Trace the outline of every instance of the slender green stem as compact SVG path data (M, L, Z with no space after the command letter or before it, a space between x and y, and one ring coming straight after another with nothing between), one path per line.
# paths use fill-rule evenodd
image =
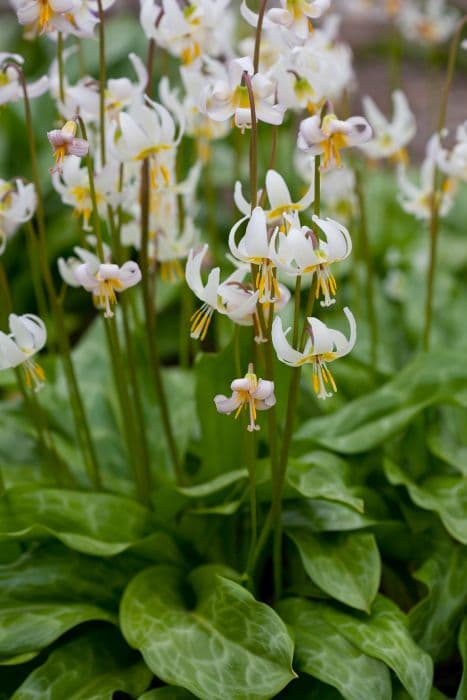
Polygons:
M255 36L254 56L253 60L254 68L254 72L257 73L259 68L260 53L260 49L262 30L263 23L265 11L266 10L267 0L262 0L259 10L258 19Z
M437 187L438 170L435 164L433 172L433 184L432 189L431 212L429 225L430 245L430 255L427 282L425 309L425 319L423 335L423 347L424 351L429 351L433 312L433 306L434 288L437 254L439 227L440 194ZM446 123L447 106L455 69L457 54L463 30L467 22L467 14L459 22L451 43L445 84L441 99L438 121L438 132L440 135Z
M147 158L142 163L141 174L141 244L140 264L142 276L142 289L151 369L156 395L158 397L164 431L171 456L176 478L178 485L182 485L185 480L171 423L170 417L160 364L159 354L156 342L156 331L154 299L150 289L148 251L149 229L149 203L150 191L149 162Z
M59 88L59 95L60 101L63 105L65 101L65 90L64 67L64 60L63 55L64 45L63 36L62 32L58 32L57 39L57 60L58 66Z
M255 103L251 78L247 72L244 72L243 79L248 92L251 115L250 159L250 189L251 211L255 208L257 204L258 176L258 130Z
M102 166L106 165L106 136L105 123L106 119L105 110L106 71L105 54L105 37L104 14L102 0L97 0L99 22L98 26L99 44L99 107L100 117L99 121L100 131L100 149Z
M38 250L38 244L33 226L31 221L28 221L26 226L27 230L27 246L32 279L35 296L39 314L39 316L45 320L49 316L48 311L46 298L42 283L40 272Z
M155 41L152 37L148 43L147 66L147 71L148 77L146 89L146 94L151 98L153 94L153 78L154 64L156 45Z
M258 533L257 520L257 507L256 484L256 470L255 466L257 449L255 432L246 432L246 450L247 466L249 478L250 512L251 540L246 570L250 571L250 562L256 549Z
M360 234L366 270L366 295L368 306L368 316L370 329L371 345L371 369L374 377L377 370L378 325L375 304L375 292L373 263L368 232L366 206L362 176L359 168L355 168L355 190L358 202L360 218Z

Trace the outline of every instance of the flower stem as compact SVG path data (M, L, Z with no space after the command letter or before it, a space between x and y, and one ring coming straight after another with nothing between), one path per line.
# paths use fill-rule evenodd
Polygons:
M439 227L439 217L440 197L437 188L438 168L434 165L430 221L429 225L430 245L430 254L427 278L427 284L425 308L425 319L423 335L423 347L424 351L429 351L433 312L433 301ZM454 75L457 54L463 30L467 22L467 14L458 23L456 31L451 42L445 83L442 95L438 120L438 132L440 135L445 126L448 101Z
M249 477L250 509L251 539L247 565L247 571L250 571L250 562L253 556L257 543L257 508L255 467L257 447L255 433L253 432L247 432L246 437L246 454L247 466ZM250 579L250 584L253 582Z
M59 88L59 95L60 101L63 105L65 101L64 73L64 62L63 53L64 45L63 36L62 32L58 32L57 37L57 60L58 66Z
M263 23L265 11L266 10L267 0L262 0L259 10L255 36L254 56L253 61L254 68L254 72L257 73L259 68L260 53L260 49L262 30Z
M366 269L366 294L368 306L368 317L370 329L371 345L370 363L373 376L375 377L377 369L378 326L375 305L375 293L373 264L368 233L366 205L361 173L358 167L355 170L355 191L358 202L360 218L360 235Z
M99 121L100 131L100 149L102 166L106 165L106 146L105 115L105 100L106 78L105 47L105 38L104 15L102 0L97 0L99 23L98 36L99 34L99 107L100 117Z

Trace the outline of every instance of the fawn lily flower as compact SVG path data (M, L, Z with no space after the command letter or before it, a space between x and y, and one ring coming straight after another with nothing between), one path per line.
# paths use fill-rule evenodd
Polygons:
M24 184L21 179L16 179L13 183L0 179L0 255L4 252L8 238L14 233L19 225L31 219L34 213L36 207L37 201L34 184Z
M229 415L234 411L236 419L244 408L249 410L249 422L247 429L250 433L261 429L256 423L257 410L267 410L276 404L276 399L274 393L274 382L268 380L258 379L254 372L254 368L251 362L248 367L248 373L242 378L234 379L231 384L232 396L229 398L224 395L215 395L214 400L218 412Z
M261 323L259 318L257 306L258 292L255 292L249 285L245 285L241 280L233 280L223 284L222 293L223 300L227 308L227 314L228 318L238 325L245 326L254 326L256 332L255 339L256 343L268 342L268 339L264 337ZM269 325L270 314L280 313L290 300L291 296L290 290L284 285L278 282L279 298L273 304L267 303L262 306L265 323ZM245 266L245 275L248 270L247 266Z
M62 30L69 27L70 23L67 19L67 14L73 11L74 4L73 0L12 0L12 4L17 14L19 24L31 26L40 33L56 30Z
M210 271L206 285L203 285L201 274L201 267L208 249L207 243L199 252L191 250L188 256L185 273L187 284L193 292L204 304L191 316L191 338L205 340L214 310L225 315L228 311L224 299L224 290L228 293L230 283L242 280L246 271L238 269L228 277L224 283L220 283L220 268L216 267ZM234 313L240 317L253 312L258 299L257 292L237 307Z
M92 292L94 301L97 307L105 309L104 317L109 318L115 316L110 308L117 303L116 291L119 293L135 285L141 280L141 272L137 263L133 261L127 261L120 267L115 264L90 261L77 266L73 270L74 275L79 284L87 291Z
M259 292L259 302L264 303L274 302L279 296L279 292L276 278L273 271L275 266L270 255L270 244L265 211L260 207L256 207L250 216L244 235L237 246L235 239L235 235L240 226L249 217L244 217L233 226L229 235L229 247L233 257L242 262L259 266L255 285Z
M62 129L57 129L47 132L48 139L54 150L55 160L55 165L50 171L51 173L60 172L66 156L71 155L82 157L88 153L89 143L84 139L80 138L76 138L77 125L75 121L71 120L66 122Z
M44 347L47 337L45 325L39 317L29 314L18 316L14 314L9 314L9 334L0 331L0 370L17 367L22 364L25 373L27 386L37 391L42 387L46 376L41 366L33 361L32 357Z
M323 219L315 215L311 218L315 228L324 234L326 241L319 238L313 230L305 226L298 228L292 227L285 238L279 235L279 250L275 261L277 266L290 274L299 275L313 274L317 276L316 295L316 300L323 294L324 298L321 302L321 306L329 306L335 303L335 296L337 288L336 281L329 268L331 264L345 259L350 255L352 248L352 242L348 230L341 224L329 218ZM278 234L275 233L271 241L271 249L275 247ZM281 250L281 242L285 252Z
M256 115L257 120L276 125L280 125L283 120L285 109L282 105L275 104L275 83L259 73L254 74L253 66L250 56L231 60L228 67L228 73L224 79L219 78L208 83L199 96L199 110L215 121L224 121L233 117L235 125L241 129L251 128L251 111L248 90L242 83L244 73L250 75Z
M446 6L445 0L427 0L423 4L418 0L406 0L401 5L396 17L397 24L404 37L410 41L415 41L421 44L433 46L444 42L454 33L459 17L457 12Z
M440 147L437 160L438 166L441 171L450 177L458 179L467 183L467 121L458 126L456 133L456 142L450 152Z
M59 272L64 282L70 286L75 287L80 287L81 285L74 273L75 269L84 263L88 263L92 267L98 268L100 261L96 254L86 249L76 245L73 249L75 255L65 259L61 257L57 260L57 264ZM104 257L105 262L110 262L111 258L111 249L105 242L103 245ZM87 235L86 242L93 246L96 246L96 238L92 235Z
M329 328L321 321L314 317L307 318L309 337L302 352L295 349L288 342L286 336L291 329L283 331L281 318L277 317L274 321L272 329L272 341L279 360L292 367L299 367L308 363L313 364L312 385L318 398L325 399L338 390L327 364L348 354L354 347L356 340L356 325L354 316L346 306L344 312L349 322L350 330L349 340L341 332Z
M20 65L24 63L23 57L17 54L0 52L0 105L19 100L23 98L23 89L19 79L18 71L12 65L1 67L8 62L12 61ZM42 76L41 78L27 85L28 98L35 98L45 93L49 87L49 80L47 76Z
M419 219L427 220L431 217L433 196L436 196L439 200L438 214L442 217L448 214L453 204L456 187L456 182L449 178L445 180L440 190L434 192L435 172L440 151L439 134L434 134L427 143L426 155L420 170L420 182L418 186L408 179L405 164L400 164L397 171L397 176L399 188L399 202L404 210Z
M368 142L360 146L370 159L391 158L401 162L407 162L407 154L404 147L412 140L416 130L416 123L415 118L409 107L405 94L400 90L395 90L392 95L394 110L392 123L388 121L371 98L367 96L363 98L363 106L365 114L373 130L373 138Z
M276 25L289 31L298 38L304 40L310 32L310 20L321 17L321 15L329 9L332 0L280 0L280 7L270 9L266 11L263 22L265 29L270 25ZM256 27L258 23L258 15L249 9L245 0L243 0L241 7L241 13L244 19L251 25Z
M305 151L310 155L318 155L323 154L323 168L334 165L340 167L341 161L340 150L344 148L362 144L371 139L372 131L370 125L364 117L356 116L343 121L338 119L335 114L326 114L322 121L319 115L314 115L302 121L300 125L297 144L299 149Z
M293 202L288 188L286 183L282 176L275 170L269 170L266 175L266 192L271 209L265 210L266 216L269 223L281 223L283 227L286 221L284 215L304 211L310 206L314 199L314 182L312 182L304 196L296 203ZM247 202L243 194L241 182L237 181L235 185L234 196L234 200L237 207L245 216L249 216L251 209L251 204Z

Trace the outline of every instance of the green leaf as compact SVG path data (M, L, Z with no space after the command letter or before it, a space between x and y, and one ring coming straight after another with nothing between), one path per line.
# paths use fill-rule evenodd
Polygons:
M142 661L131 657L131 652L114 630L96 629L92 635L75 639L52 652L44 664L31 673L14 694L10 700L66 700L112 700L115 691L121 691L133 696L138 695L150 684L152 674Z
M448 657L452 652L459 619L467 603L467 551L461 546L446 537L445 541L437 542L432 556L415 572L414 577L426 585L429 592L409 613L410 629L417 642L435 659Z
M362 500L354 495L347 484L351 472L346 462L330 452L316 451L303 456L298 460L290 459L288 465L287 478L290 485L306 498L328 500L346 504L361 513L364 509L364 504Z
M313 534L307 530L287 530L287 533L297 546L305 569L313 582L332 597L352 607L369 612L373 600L378 590L381 573L381 562L377 546L373 535L366 533L333 533Z
M140 650L152 671L167 683L184 687L205 700L257 700L270 698L288 683L294 676L291 666L293 651L293 643L282 621L270 607L257 601L243 587L222 575L232 576L235 572L221 567L205 566L194 570L185 582L183 574L174 567L158 566L146 570L137 575L129 585L124 595L121 608L121 626L127 641Z
M149 691L140 697L138 700L186 700L195 699L194 695L185 689L173 686L166 686L166 687L154 689Z
M25 487L16 487L9 490L0 502L0 539L32 540L55 537L69 547L84 553L102 556L112 556L127 549L132 545L151 533L151 525L152 517L150 511L135 501L124 497L102 493L83 492L59 489L36 489Z
M459 649L461 654L463 665L463 671L460 685L456 696L456 700L464 700L467 696L467 617L464 617L459 633L458 640Z
M396 377L379 389L347 404L341 409L331 415L307 421L300 427L294 437L295 441L321 445L335 451L347 454L364 452L384 443L408 425L418 413L428 406L442 402L450 402L467 388L467 369L464 353L459 352L439 351L421 355L402 370Z
M337 688L346 700L391 700L391 682L389 672L385 664L364 654L341 634L337 628L327 622L322 613L322 604L301 599L289 599L278 603L278 612L284 620L293 630L296 644L295 661L297 668Z
M385 460L384 469L387 477L392 485L402 485L406 487L411 498L415 504L422 508L436 512L439 516L446 529L452 536L463 544L467 544L467 479L461 476L433 476L426 479L419 485L415 484L399 467L389 460Z
M359 513L352 507L339 503L309 499L290 503L284 509L283 521L285 527L302 528L315 532L337 531L361 529L374 525L377 521L370 517Z
M225 473L209 481L189 487L179 487L177 490L184 495L191 498L203 498L218 492L235 483L248 479L248 473L247 469L240 469Z
M364 653L385 663L393 670L413 700L428 700L432 684L433 664L431 657L416 645L408 630L407 618L394 603L379 594L373 603L371 615L350 614L322 603L323 617L341 634Z

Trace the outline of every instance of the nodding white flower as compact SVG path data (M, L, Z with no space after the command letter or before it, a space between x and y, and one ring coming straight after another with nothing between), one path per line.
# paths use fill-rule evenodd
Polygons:
M247 225L245 233L237 245L235 241L235 236L239 228L248 217L244 217L233 226L229 235L229 247L232 254L239 261L250 264L257 265L259 268L255 285L259 292L259 302L264 303L273 302L279 298L279 292L274 271L275 265L271 258L270 239L268 232L266 214L262 207L256 207L253 211Z
M239 416L243 408L248 409L249 413L249 423L246 429L250 432L260 430L260 426L256 424L257 411L267 410L274 406L276 402L274 391L274 382L268 380L258 379L254 372L254 368L251 362L248 367L248 373L242 378L234 379L231 384L232 396L229 398L224 395L215 395L214 400L218 412L229 415L235 411L235 419Z
M450 177L458 179L467 183L467 120L463 124L459 125L456 131L456 142L450 152L443 148L439 149L437 160L439 169Z
M105 89L105 111L108 118L117 121L122 110L134 103L141 102L146 88L148 77L147 70L140 58L132 52L128 56L138 79L134 83L126 77L108 80ZM99 82L89 78L82 78L76 85L67 86L66 93L67 100L73 102L75 114L78 109L82 117L88 122L95 122L100 119Z
M26 377L27 386L37 391L41 388L45 380L45 375L41 366L31 358L44 347L47 339L47 333L45 325L39 317L29 314L18 316L14 314L9 314L9 334L0 331L0 370L23 366Z
M76 245L73 249L75 255L65 259L61 256L57 261L57 265L61 276L64 282L70 286L75 287L80 287L81 285L74 273L75 269L84 263L89 263L90 266L97 269L100 264L100 260L96 254L86 249ZM103 245L104 261L111 262L111 249L105 242ZM93 235L88 235L86 238L87 243L95 248L96 245L96 237Z
M277 317L274 321L272 329L272 341L279 360L292 367L299 367L309 363L313 364L312 382L314 391L319 399L326 399L338 390L327 364L348 354L354 347L356 340L356 324L353 314L346 306L344 312L349 322L350 334L348 339L339 331L328 328L323 322L314 317L307 318L308 326L307 330L309 337L306 342L303 352L294 349L285 338L291 329L283 330L281 318Z
M124 112L120 113L118 137L116 123L112 132L116 138L115 143L115 152L117 157L124 162L150 160L151 184L154 189L163 186L167 187L172 183L176 149L184 133L184 119L182 115L177 115L179 123L178 135L176 124L170 112L162 105L146 98L146 104L133 104L128 113Z
M25 184L22 180L18 178L14 182L10 182L0 179L0 255L4 252L8 238L12 236L20 224L25 222L31 219L36 208L37 200L35 189L33 184Z
M22 55L0 52L0 105L19 100L23 98L23 89L19 79L18 71L12 65L4 67L7 62L12 61L22 66L24 62ZM42 76L41 78L27 85L27 90L28 98L35 98L45 93L49 87L49 80L47 76Z
M407 161L406 145L411 141L416 131L416 123L414 115L410 109L406 96L401 90L397 90L392 93L393 109L393 118L391 122L385 117L371 98L367 96L363 98L363 106L365 114L373 130L373 138L368 142L359 146L370 159L391 158L403 162Z
M188 256L185 273L187 284L193 292L204 304L191 316L191 337L195 339L205 339L214 311L225 315L229 313L232 320L243 317L254 312L258 299L258 291L244 300L234 311L228 309L224 297L229 298L229 285L235 282L241 282L245 274L245 270L237 269L221 284L220 279L220 268L216 267L210 271L206 285L202 285L201 268L208 249L207 243L197 252L191 250Z
M33 30L42 33L56 30L60 31L69 27L70 23L67 19L66 15L72 12L74 4L73 0L11 0L13 6L17 14L19 23L23 25L31 26Z
M344 148L359 145L368 141L372 135L372 130L366 119L360 116L352 117L344 121L338 119L335 114L327 114L321 121L320 115L314 115L302 121L300 125L297 144L299 149L305 151L310 155L318 155L323 154L323 168L334 165L339 167L341 163L340 150Z
M440 151L440 140L438 134L434 134L428 141L425 158L420 169L420 185L416 185L408 178L405 164L398 165L397 175L399 190L398 200L404 210L419 219L427 220L431 217L433 198L435 195L438 200L438 212L441 217L448 214L453 204L456 190L456 182L448 177L438 191L434 191L436 169Z
M401 32L406 39L430 46L445 42L454 33L459 17L458 12L447 6L445 0L427 0L423 4L418 0L405 0L401 5L396 17L396 21Z
M71 155L82 157L88 153L89 145L87 140L80 138L76 138L77 126L76 121L72 120L66 122L62 129L57 129L47 132L48 139L54 150L55 160L55 166L50 171L51 173L60 172L66 156Z
M115 264L90 261L77 266L73 269L73 273L76 279L79 283L87 291L92 292L94 301L97 307L105 310L104 317L109 318L115 316L110 308L117 303L116 291L119 293L135 285L141 280L141 272L137 263L133 261L127 261L120 267Z
M269 24L276 25L289 31L300 39L305 39L310 32L310 20L318 18L329 9L332 0L280 0L280 7L270 9L266 11L263 22L266 29ZM246 21L256 28L258 21L258 15L249 9L245 0L243 0L241 7L241 14Z
M256 119L271 124L278 125L282 123L286 107L276 103L275 96L276 83L259 73L254 74L253 65L250 57L244 57L230 61L227 72L223 78L219 77L209 82L199 96L198 105L201 112L206 114L215 121L225 121L233 117L235 125L241 129L251 128L251 111L249 95L246 85L242 84L244 72L251 76L251 84L255 106ZM219 63L219 71L223 70Z
M266 175L265 186L270 208L265 210L267 219L270 224L276 223L280 223L284 226L286 222L285 215L306 210L314 200L314 183L313 181L304 196L296 203L293 202L287 185L283 177L276 170L269 170ZM241 182L237 181L235 185L234 196L234 200L237 207L244 215L249 216L251 209L251 204L247 202L243 194ZM261 197L261 192L257 194Z
M315 215L312 218L315 231L306 226L299 228L292 227L285 238L276 232L271 240L271 249L275 248L277 241L279 245L279 250L275 262L279 268L290 274L297 275L315 274L317 279L316 290L316 300L322 293L324 298L321 302L321 306L329 306L335 303L337 284L329 268L331 264L345 259L350 255L352 248L352 243L349 232L342 224L329 218L323 219ZM318 237L316 231L324 234L325 240Z
M232 53L228 44L232 31L230 17L227 10L231 0L207 0L185 1L182 9L176 0L162 0L162 4L158 4L153 0L141 0L140 22L146 35L149 39L155 39L156 43L180 59L184 65L191 65L206 53L213 56Z

